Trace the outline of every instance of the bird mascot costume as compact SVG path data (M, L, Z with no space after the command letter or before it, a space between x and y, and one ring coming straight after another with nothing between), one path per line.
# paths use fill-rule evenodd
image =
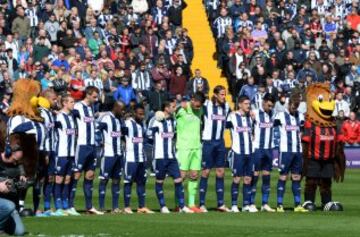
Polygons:
M11 105L7 113L9 119L7 124L2 123L0 126L6 126L5 145L4 149L6 157L11 157L14 152L21 151L22 155L19 161L22 167L24 176L27 182L31 183L36 177L39 156L38 149L38 145L40 141L38 135L37 127L36 123L41 124L43 123L43 119L40 115L39 106L46 108L50 107L49 101L43 97L38 97L42 89L38 81L26 79L20 79L15 82L13 86L13 96ZM26 189L18 191L19 204L20 214L21 214L26 193Z
M317 188L319 187L322 207L324 211L339 211L343 210L341 203L332 201L332 178L337 182L343 182L345 169L345 158L343 141L340 128L336 128L336 124L332 114L335 108L335 102L328 83L316 83L307 87L306 96L307 105L306 120L304 126L304 131L302 139L303 143L304 162L303 177L305 177L305 199L304 207L309 210L316 210L315 201Z

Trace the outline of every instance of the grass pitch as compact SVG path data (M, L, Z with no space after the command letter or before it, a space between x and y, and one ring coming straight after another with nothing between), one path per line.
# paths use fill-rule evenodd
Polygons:
M214 236L223 237L254 236L275 237L286 236L323 237L338 236L344 237L353 236L360 237L360 170L348 170L344 184L333 184L333 199L341 202L344 206L345 211L340 213L327 213L320 211L312 213L293 213L290 209L285 213L241 213L237 214L229 213L219 213L214 211L204 214L184 214L174 213L166 215L158 213L151 215L138 214L128 215L120 214L116 215L108 214L104 216L57 217L43 218L25 218L24 222L29 236L119 236L134 237L139 236L143 237L152 236L160 237L181 236ZM149 178L147 186L147 206L152 209L158 211L159 207L154 190L154 178ZM215 180L213 173L209 180L209 185L207 197L207 208L216 207L216 198L214 186ZM164 188L168 208L174 207L174 191L172 180L168 178ZM270 206L276 207L276 179L278 175L275 169L273 173ZM284 206L292 209L293 205L290 183L288 181ZM84 208L84 201L81 182L78 186L76 205L79 209ZM230 206L230 191L231 177L227 176L226 181L225 197L227 206ZM96 181L93 201L96 208L98 203L98 186ZM111 208L111 192L108 186L106 208ZM133 188L132 206L136 208L137 204L136 192ZM120 206L123 207L123 194L121 189ZM27 204L31 204L31 195L29 191ZM261 195L260 192L257 196L258 207L260 202ZM242 196L240 190L239 205L242 201ZM261 180L258 185L258 191L261 184ZM317 200L321 200L318 195Z

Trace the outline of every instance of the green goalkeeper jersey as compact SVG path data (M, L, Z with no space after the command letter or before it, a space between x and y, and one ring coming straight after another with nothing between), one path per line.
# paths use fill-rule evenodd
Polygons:
M189 102L186 109L182 108L179 109L176 114L176 123L177 141L176 145L177 149L201 149L201 122L202 108L198 111L192 109Z

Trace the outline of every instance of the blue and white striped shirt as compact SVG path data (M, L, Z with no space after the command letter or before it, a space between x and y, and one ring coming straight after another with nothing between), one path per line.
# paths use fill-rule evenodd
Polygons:
M292 115L287 111L283 112L279 112L276 116L274 121L275 125L278 125L280 129L280 141L279 148L280 152L302 152L302 147L300 133L300 129L304 122L304 118L302 114L300 113L299 113L295 116Z
M57 137L56 136L56 132L54 127L55 125L55 118L52 112L47 109L43 108L41 108L40 111L41 111L41 115L44 120L44 124L46 129L46 131L45 150L49 152L50 151L55 151L55 145Z
M95 145L95 122L94 115L92 107L87 105L83 102L82 101L77 103L76 103L74 107L74 110L78 111L78 115L80 115L76 118L76 122L78 129L77 145Z
M162 121L157 121L154 116L149 122L148 133L149 136L154 138L154 158L157 159L171 159L175 158L174 151L174 147L175 125L175 121L172 119L166 119Z
M270 114L265 112L261 109L257 110L254 110L254 138L253 145L254 149L269 149L273 148L273 123L272 116L271 112Z
M215 105L211 100L207 100L204 105L204 115L203 120L204 128L202 134L202 139L206 141L215 140L222 140L224 135L224 132L226 124L226 119L230 111L230 108L227 102L223 106L219 105Z
M121 147L121 135L122 137L121 128L121 123L119 119L115 117L113 113L112 112L108 112L99 118L99 127L101 127L102 132L104 140L104 156L107 157L113 157L116 155L120 156L121 154L122 156Z
M238 112L233 112L229 114L227 121L227 127L231 128L232 146L232 151L236 153L237 154L246 155L250 155L252 152L252 121L250 117L251 116L243 116Z
M58 139L56 143L56 153L57 157L74 157L75 155L76 139L76 129L75 122L73 118L72 114L67 114L64 112L60 112L56 117L56 131L58 135Z
M145 158L143 149L144 137L144 128L133 119L131 118L125 121L125 123L126 132L125 137L126 146L125 153L125 158L126 162L145 162Z

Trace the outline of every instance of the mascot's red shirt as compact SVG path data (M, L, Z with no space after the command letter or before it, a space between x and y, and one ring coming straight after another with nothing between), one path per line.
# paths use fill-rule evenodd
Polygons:
M358 143L360 142L360 122L358 121L354 121L346 120L343 124L342 128L342 132L344 136L344 142L351 144Z
M302 141L308 143L308 158L316 160L326 160L333 159L335 155L336 151L336 143L342 138L337 132L335 127L323 127L317 126L309 121L306 121L304 125L304 131Z

